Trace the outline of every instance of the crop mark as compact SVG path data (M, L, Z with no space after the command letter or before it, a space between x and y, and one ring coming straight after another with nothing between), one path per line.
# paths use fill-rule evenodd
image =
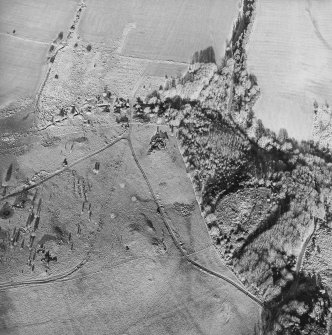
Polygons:
M118 53L121 54L126 42L128 38L129 33L133 30L136 29L136 23L134 22L132 23L127 23L123 31L121 41L120 39L120 44L117 50Z

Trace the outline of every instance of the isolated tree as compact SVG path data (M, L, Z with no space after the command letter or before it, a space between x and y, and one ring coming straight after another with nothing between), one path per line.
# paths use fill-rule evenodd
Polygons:
M265 132L265 128L264 127L261 119L258 119L257 121L256 136L259 139L263 136Z
M248 113L247 119L246 124L247 122L247 126L249 129L252 125L254 116L254 113L252 109L250 109Z
M88 44L86 48L88 52L90 52L92 48L91 44Z
M248 76L252 86L258 85L257 84L257 77L253 74L249 74L249 76Z

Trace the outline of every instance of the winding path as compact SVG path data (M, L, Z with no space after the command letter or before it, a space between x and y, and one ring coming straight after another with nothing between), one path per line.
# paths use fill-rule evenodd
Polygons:
M53 275L47 278L38 279L34 279L26 281L14 282L0 283L0 291L5 290L11 288L26 286L31 285L39 285L49 283L63 279L67 277L77 271L84 266L84 264L88 261L88 257L89 255L83 259L83 260L74 267L67 271L66 272L55 275Z

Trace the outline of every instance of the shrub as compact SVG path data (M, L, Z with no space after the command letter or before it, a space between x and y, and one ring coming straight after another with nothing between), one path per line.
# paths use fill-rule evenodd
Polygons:
M259 140L265 133L265 129L261 120L262 119L258 119L257 121L256 136Z
M156 97L158 99L160 99L160 95L158 91L156 90L153 91L149 94L146 96L146 101L149 101L151 98Z
M249 76L248 76L251 83L251 86L253 86L257 85L257 77L253 74L249 74Z

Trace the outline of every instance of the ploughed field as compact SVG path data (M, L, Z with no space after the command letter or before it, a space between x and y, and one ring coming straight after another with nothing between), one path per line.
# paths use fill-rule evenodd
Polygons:
M46 69L47 63L47 52L52 41L57 38L59 32L67 30L74 16L76 5L78 1L71 0L50 1L36 0L27 2L20 0L14 1L2 0L0 3L0 45L1 49L0 62L0 107L4 107L19 100L33 100L40 84Z
M315 100L320 104L332 101L332 24L329 18L332 12L332 5L331 1L296 0L292 1L283 0L279 1L267 0L257 1L257 10L254 25L248 46L248 70L256 75L261 89L261 97L257 102L254 109L257 117L262 119L264 124L276 132L281 128L286 128L290 136L299 140L312 138L313 114L313 105Z

